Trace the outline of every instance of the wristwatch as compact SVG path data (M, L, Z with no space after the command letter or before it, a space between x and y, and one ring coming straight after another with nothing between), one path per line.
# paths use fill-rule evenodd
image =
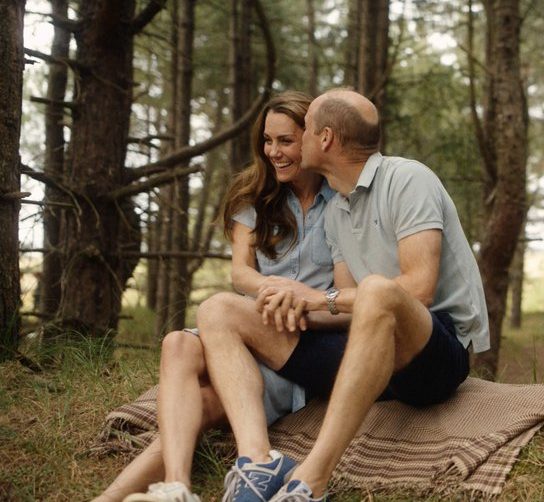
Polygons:
M333 287L326 289L325 295L327 302L329 312L333 315L335 315L339 314L339 312L336 305L336 299L340 292L337 288Z

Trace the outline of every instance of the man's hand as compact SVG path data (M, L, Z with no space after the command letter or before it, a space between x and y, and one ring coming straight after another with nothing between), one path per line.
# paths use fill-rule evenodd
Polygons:
M307 329L306 309L307 303L305 299L297 296L293 290L287 289L281 289L274 287L266 287L260 291L256 301L257 310L262 313L262 320L264 325L274 324L277 331L282 332L286 329L293 333L297 328L303 331ZM313 290L302 285L305 289Z

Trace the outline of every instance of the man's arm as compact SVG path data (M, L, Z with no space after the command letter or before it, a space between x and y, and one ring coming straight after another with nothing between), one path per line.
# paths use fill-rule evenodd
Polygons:
M398 244L399 265L401 273L393 279L404 289L428 307L432 304L438 280L441 250L442 232L436 229L418 232L400 240ZM328 311L328 305L324 292L307 287L302 295L284 293L281 299L268 289L262 290L258 298L258 308L263 314L263 322L267 323L269 319L273 319L280 331L286 326L292 331L302 324L300 322L307 313L307 321L312 321L312 326L330 326L330 315ZM335 265L334 273L335 283L340 292L335 301L337 309L340 313L352 313L356 294L356 284L349 271L345 262L340 262Z
M406 291L419 300L427 307L432 304L438 281L441 251L442 237L442 230L435 229L422 231L401 239L398 244L398 255L401 274L395 278L396 282L403 287Z

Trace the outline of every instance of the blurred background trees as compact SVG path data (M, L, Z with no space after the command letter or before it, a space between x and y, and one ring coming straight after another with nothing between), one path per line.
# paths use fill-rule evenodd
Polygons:
M249 126L269 93L292 88L317 94L333 86L350 85L372 98L382 113L384 125L383 152L419 159L437 172L455 201L467 235L479 260L489 305L493 350L478 361L491 377L496 373L508 287L512 287L512 321L520 322L524 251L539 235L526 235L541 213L544 167L542 148L543 43L543 0L401 0L307 0L298 2L262 0L126 0L83 2L68 0L27 0L25 53L27 60L21 148L23 163L8 159L10 172L33 194L24 201L22 218L34 218L34 237L21 236L23 257L33 256L39 283L35 306L22 310L29 331L40 324L45 338L72 331L112 339L122 315L122 298L137 269L145 279L145 305L153 315L154 339L191 321L191 302L227 285L225 271L229 251L216 221L224 191L231 176L251 161ZM204 293L195 291L195 278L205 268L207 276ZM2 295L17 298L9 312L17 312L18 290ZM2 178L1 194L16 190ZM14 210L17 204L3 197L0 202ZM1 239L13 252L15 244Z

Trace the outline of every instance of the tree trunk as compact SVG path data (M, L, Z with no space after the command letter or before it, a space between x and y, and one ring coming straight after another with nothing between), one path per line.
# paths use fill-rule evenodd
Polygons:
M306 4L307 20L308 57L309 65L309 70L308 93L312 96L317 96L318 88L318 70L319 66L318 61L318 51L315 34L315 9L314 0L307 0Z
M161 339L168 327L169 303L169 282L171 275L170 270L171 260L167 258L159 258L158 267L156 302L155 335L157 339ZM172 223L173 189L172 184L160 189L160 204L159 216L160 220L159 227L158 242L157 246L160 251L171 251Z
M522 322L522 304L523 294L524 272L524 259L526 247L525 235L522 229L510 269L510 283L511 299L510 322L511 328L517 329L521 328Z
M251 40L250 33L252 4L250 0L231 0L231 18L230 29L231 43L230 47L231 99L230 105L231 113L231 119L233 123L240 119L250 106L251 100ZM232 172L240 171L250 162L251 154L250 128L246 128L231 141L230 160Z
M78 107L73 116L69 153L65 167L65 183L77 197L79 211L66 211L61 230L64 255L61 303L59 307L59 315L63 328L71 328L87 334L102 336L116 328L124 288L131 271L119 256L122 247L129 245L138 247L137 236L127 222L133 222L133 208L125 203L124 209L104 195L122 186L132 95L133 27L131 23L135 9L134 0L99 1L80 3L81 29L75 34L78 46L77 58L80 68L78 76Z
M159 264L158 260L148 260L147 265L146 288L146 304L148 309L155 311L157 306L157 294L158 268ZM150 252L159 252L158 243L160 232L160 224L159 213L154 213L151 208L153 199L149 197L148 207L147 230L147 245Z
M359 84L358 80L359 74L358 68L359 62L359 54L361 34L362 6L362 0L348 0L347 39L345 65L344 84L359 90Z
M478 356L476 362L484 376L492 378L496 375L508 285L508 273L525 215L526 194L527 120L527 105L521 80L519 47L520 43L520 25L519 0L486 0L484 4L487 18L486 83L483 132L480 142L484 164L484 184L485 228L480 250L479 263L487 301L490 325L491 350Z
M363 0L361 10L360 35L358 53L358 65L357 90L372 100L380 112L383 128L382 135L381 150L385 152L385 125L387 121L386 108L386 87L388 76L389 24L389 0Z
M195 15L195 0L183 0L179 22L179 48L178 52L180 76L179 81L177 123L174 145L176 150L189 144L191 128L191 108L193 65L193 50ZM168 326L169 330L184 328L189 293L188 258L176 258L172 260L170 282ZM174 185L174 199L172 247L173 251L187 251L189 247L189 203L190 199L189 184L189 175L177 179Z
M46 107L45 126L45 152L44 173L55 179L62 179L64 159L64 149L65 143L63 131L64 110L62 104L65 98L67 82L67 64L50 63L49 70L47 98L49 102ZM59 252L61 208L53 206L46 206L43 213L44 247L47 251L44 256L43 265L43 271L39 285L41 299L39 309L42 313L52 317L56 314L60 303L61 291L62 259ZM61 27L55 25L51 53L54 58L67 59L69 52L70 33ZM52 12L54 17L68 18L68 0L51 0ZM64 198L64 194L55 187L45 185L44 201L59 201Z
M18 309L20 304L20 288L18 222L20 203L16 195L20 190L20 168L19 145L22 103L22 78L24 66L23 43L23 21L25 4L25 0L0 0L0 66L3 76L0 80L0 226L3 235L0 241L0 361L11 357L18 344L20 321Z

